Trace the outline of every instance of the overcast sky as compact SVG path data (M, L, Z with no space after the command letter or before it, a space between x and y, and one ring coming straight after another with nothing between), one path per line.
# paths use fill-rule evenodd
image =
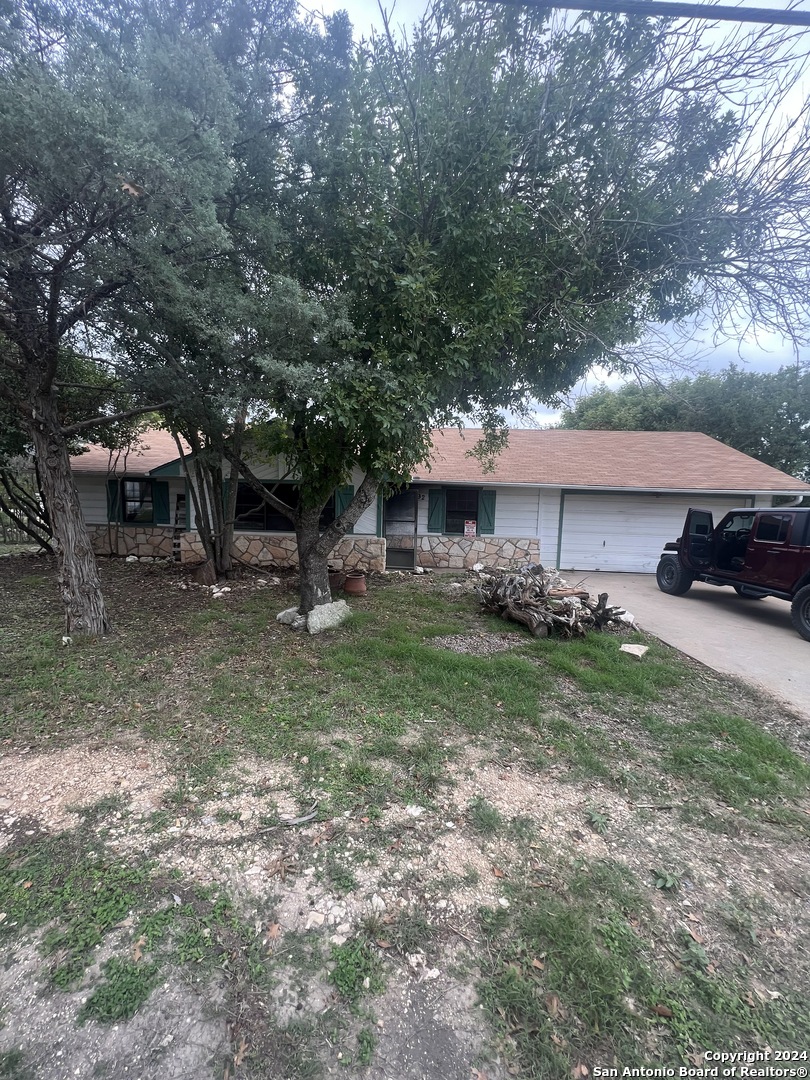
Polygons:
M741 339L715 341L714 327L707 325L695 330L692 343L678 339L675 350L684 365L684 370L669 372L673 376L704 371L718 371L734 363L753 371L770 372L795 362L810 363L810 347L800 350L798 356L790 342L775 334L748 335ZM315 4L301 4L302 9L316 13L331 14L338 10L347 10L353 26L355 38L369 37L373 30L381 30L382 20L377 0L323 0ZM420 18L426 7L426 0L398 0L383 4L392 13L390 21L394 27L410 27ZM569 401L604 384L617 387L627 380L623 377L610 375L598 368L582 383L572 389ZM810 9L810 0L787 2L782 0L750 0L740 3L736 0L714 0L734 6ZM536 422L543 424L554 423L559 413L540 405L535 414ZM667 379L667 371L661 371L661 377Z

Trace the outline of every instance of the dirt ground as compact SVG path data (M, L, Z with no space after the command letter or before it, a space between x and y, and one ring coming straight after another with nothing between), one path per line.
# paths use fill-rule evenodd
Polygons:
M392 958L387 989L374 1000L376 1047L373 1064L362 1074L377 1080L468 1080L474 1069L492 1080L508 1074L491 1051L474 987L478 947L474 916L479 908L509 904L504 885L528 872L519 845L507 837L480 837L467 824L467 806L482 797L508 819L529 821L537 838L537 872L553 888L558 870L576 860L617 860L643 878L652 865L690 867L688 885L676 899L650 887L649 897L663 925L696 929L716 958L737 956L739 945L718 914L741 901L767 914L757 932L769 949L775 979L757 989L763 996L779 993L794 968L795 952L806 931L806 846L800 841L775 848L766 832L745 838L672 824L672 809L650 810L632 804L597 783L586 788L486 759L470 746L461 747L448 775L453 785L435 809L392 804L374 824L348 816L333 822L256 828L269 806L295 820L285 765L242 759L220 780L220 793L195 814L193 802L162 831L149 831L150 814L161 807L173 778L159 748L122 733L105 745L71 746L44 753L8 748L0 758L1 848L18 833L71 829L80 810L114 794L121 809L96 826L113 854L150 860L199 884L219 883L237 898L240 910L268 940L276 985L269 1002L279 1023L315 1019L335 1008L335 993L320 971L305 973L283 962L287 936L315 935L334 945L346 942L370 916L380 917L381 938L388 918L417 907L438 931L440 944L429 961L418 952ZM183 1080L224 1073L230 1042L221 979L186 982L180 972L163 982L133 1019L109 1028L92 1021L77 1028L77 1014L105 959L115 947L133 949L132 932L122 926L118 942L107 942L77 991L57 994L48 988L34 936L13 947L3 958L0 992L4 1005L0 1049L37 1048L25 1061L31 1080L65 1080L69 1077L137 1077L141 1080ZM355 881L348 891L331 888L318 872L331 845L352 865ZM317 1052L327 1075L347 1075L342 1062L349 1033L330 1046L325 1034ZM596 799L612 821L609 839L583 827L583 809ZM660 964L670 966L673 958L662 951ZM216 821L224 808L229 820Z
M640 800L595 777L579 778L551 753L543 773L488 738L446 737L445 782L429 806L392 798L374 819L349 810L325 821L303 808L292 762L244 753L206 781L186 781L177 799L177 766L164 741L151 740L127 728L47 745L8 740L0 749L0 855L32 837L57 836L80 827L115 861L150 865L166 887L155 910L177 904L197 888L212 887L228 895L271 974L262 997L249 987L225 941L217 965L171 965L133 1018L109 1025L79 1018L107 960L116 954L141 960L136 920L126 916L100 944L78 987L63 992L50 985L40 929L13 936L0 964L0 1077L9 1080L118 1080L251 1080L255 1076L300 1080L319 1075L391 1080L504 1080L517 1074L507 1041L495 1037L476 988L489 945L480 936L480 912L508 913L518 889L534 888L565 898L573 876L601 866L624 868L641 884L655 925L654 963L667 975L681 968L673 942L686 933L705 950L717 972L757 961L751 1006L802 988L810 968L806 834L766 820L738 822L730 807L703 798L704 812L718 827L687 820L691 793L685 786L677 798ZM335 948L369 938L384 978L377 993L347 1010L331 978ZM487 656L509 648L508 637L480 632L436 638L434 646ZM284 1055L261 1063L256 1016L277 1032ZM807 737L776 707L764 719L803 752ZM678 891L656 888L651 870L677 867ZM494 808L501 825L488 830L476 822L475 806ZM640 746L648 735L629 718L619 735ZM588 812L597 806L609 829L588 827ZM589 716L610 734L614 718ZM342 734L336 729L321 736L330 745Z

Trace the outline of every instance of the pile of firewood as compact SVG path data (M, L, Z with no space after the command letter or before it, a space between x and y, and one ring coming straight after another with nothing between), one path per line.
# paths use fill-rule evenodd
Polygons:
M484 610L525 625L535 637L546 637L552 634L570 637L628 621L624 609L608 606L608 593L600 593L595 601L586 589L569 585L556 570L545 570L540 564L519 571L496 568L483 568L479 573L480 582L476 590Z

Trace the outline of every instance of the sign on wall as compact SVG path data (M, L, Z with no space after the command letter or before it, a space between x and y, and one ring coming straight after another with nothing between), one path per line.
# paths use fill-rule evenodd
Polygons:
M477 534L477 521L473 520L465 520L464 534L465 538L475 538Z

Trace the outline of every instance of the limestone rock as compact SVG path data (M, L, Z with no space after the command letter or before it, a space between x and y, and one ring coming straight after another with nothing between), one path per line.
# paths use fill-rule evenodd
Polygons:
M299 614L298 608L290 608L282 611L276 616L276 620L280 623L291 626L294 629L302 629L307 623L307 617Z
M332 629L343 623L350 613L350 608L343 599L332 603L315 607L306 617L306 626L309 633L313 635L328 629Z

